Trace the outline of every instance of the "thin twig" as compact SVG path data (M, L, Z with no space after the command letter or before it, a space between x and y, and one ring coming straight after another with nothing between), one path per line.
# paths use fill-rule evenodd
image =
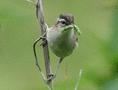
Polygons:
M42 0L37 0L36 9L36 13L39 24L39 25L41 29L41 34L43 35L46 31L46 24L44 18L43 9ZM44 58L45 62L45 66L47 79L48 79L51 73L50 59L49 54L48 45L46 42L46 45L43 45ZM49 85L50 89L51 90L52 90L52 80L50 80L50 82L49 80L47 84ZM45 39L42 40L45 41ZM46 36L45 35L45 37L46 37Z
M30 3L35 3L31 0L25 0Z
M82 73L82 69L80 69L79 76L76 83L74 90L78 90L79 84L81 79Z

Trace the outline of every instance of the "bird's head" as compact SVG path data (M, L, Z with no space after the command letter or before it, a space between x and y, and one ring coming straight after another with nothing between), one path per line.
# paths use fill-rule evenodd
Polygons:
M63 27L68 26L74 24L74 16L72 14L64 13L62 14L60 14L57 20L56 25L57 26Z

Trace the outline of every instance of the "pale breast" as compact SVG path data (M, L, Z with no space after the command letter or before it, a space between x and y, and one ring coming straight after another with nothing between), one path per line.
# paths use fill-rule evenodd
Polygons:
M60 36L61 32L58 30L53 29L55 28L49 28L51 29L47 30L47 39L48 43L52 44L50 43L52 43Z
M75 42L74 38L73 38L75 34L74 31L75 30L69 30L69 32L66 32L62 33L61 31L53 29L54 30L50 29L52 30L48 30L47 33L47 37L48 43L51 49L56 55L56 56L60 57L64 57L70 55L72 53L75 46Z

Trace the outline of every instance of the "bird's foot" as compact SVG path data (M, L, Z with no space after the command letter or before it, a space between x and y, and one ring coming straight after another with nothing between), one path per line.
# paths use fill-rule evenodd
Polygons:
M52 73L48 75L47 83L53 80L54 79L56 79L54 78L57 76Z
M46 39L44 40L40 43L40 46L44 46L47 45L47 40Z
M40 35L40 39L42 39L42 43L41 41L40 46L45 46L47 44L47 40L45 35L47 34L45 32L41 37Z

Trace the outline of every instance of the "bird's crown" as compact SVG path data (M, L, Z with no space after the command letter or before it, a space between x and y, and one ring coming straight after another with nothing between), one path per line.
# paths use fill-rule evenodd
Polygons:
M64 19L65 20L65 24L68 25L74 24L74 16L72 14L66 13L61 14L59 15L59 19Z

